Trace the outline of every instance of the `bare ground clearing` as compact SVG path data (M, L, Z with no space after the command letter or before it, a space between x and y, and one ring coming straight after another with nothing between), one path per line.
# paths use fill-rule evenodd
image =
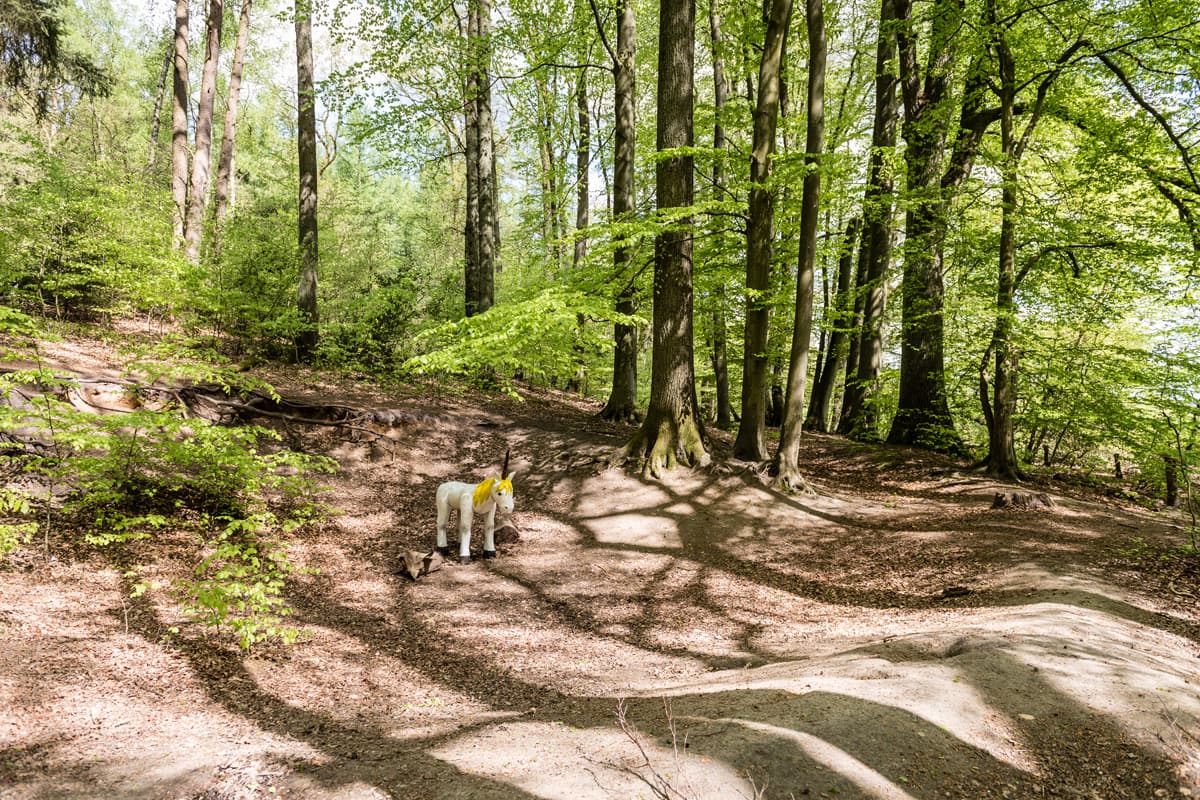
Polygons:
M781 497L736 461L656 482L595 466L631 429L598 421L593 407L551 393L530 393L525 401L387 394L367 384L291 370L265 376L290 397L413 412L424 421L397 431L386 446L348 443L324 427L295 433L300 446L336 456L343 469L329 481L341 514L292 542L297 561L320 571L295 580L288 595L311 638L297 647L245 654L179 619L168 595L132 600L120 567L149 552L91 553L69 545L64 531L14 554L0 569L0 798L339 798L652 798L656 773L686 797L853 798L1200 798L1200 587L1196 568L1144 556L1181 542L1180 518L1052 492L1054 510L990 509L998 485L925 453L859 446L836 437L806 436L803 461L820 494L815 500ZM445 568L415 583L398 576L401 551L432 546L435 486L444 479L480 479L496 469L508 446L515 458L519 539L501 543L498 560ZM61 366L99 372L106 356L93 345L67 342L50 351ZM150 567L165 578L186 566L160 553ZM627 698L621 729L617 698Z

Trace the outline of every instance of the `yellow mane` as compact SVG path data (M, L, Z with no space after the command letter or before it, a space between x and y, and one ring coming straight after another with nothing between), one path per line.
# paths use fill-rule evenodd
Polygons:
M496 481L494 478L490 478L477 485L473 493L473 503L474 507L478 508L489 499L492 491L493 485Z

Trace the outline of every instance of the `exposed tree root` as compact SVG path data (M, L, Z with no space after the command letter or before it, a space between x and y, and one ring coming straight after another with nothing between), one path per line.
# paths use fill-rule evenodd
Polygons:
M775 477L772 485L778 490L790 495L810 497L816 497L818 494L814 487L806 480L798 469L780 464L778 473Z
M16 408L32 408L37 397L46 396L65 402L84 413L113 414L130 413L138 410L161 411L174 408L184 415L221 425L247 424L256 419L276 420L286 425L297 424L326 426L348 431L355 442L386 438L397 429L413 427L425 421L424 417L403 411L387 409L359 409L348 406L291 400L259 390L235 390L215 384L191 384L180 386L141 383L127 379L82 375L65 375L41 384L24 384L13 388L0 401ZM25 436L19 431L5 431L8 442L33 447L40 443L40 432L32 425Z
M647 419L627 444L615 453L609 463L614 464L635 460L639 471L646 477L661 478L663 474L678 465L690 466L707 466L711 459L704 446L700 429L690 416L680 419L668 414L661 414L655 419Z
M614 406L610 403L601 410L597 416L608 421L613 422L636 425L642 421L642 417L634 407L620 406Z

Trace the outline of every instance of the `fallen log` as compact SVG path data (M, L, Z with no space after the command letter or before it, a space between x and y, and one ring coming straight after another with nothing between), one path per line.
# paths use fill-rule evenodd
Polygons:
M220 425L250 424L257 419L277 421L287 426L297 424L333 427L349 432L351 440L358 442L394 438L398 432L427 422L429 418L402 410L359 408L338 404L316 403L289 399L264 390L239 388L213 383L185 383L177 386L101 376L69 374L53 376L47 380L13 385L0 399L0 403L29 412L26 426L5 429L1 438L13 445L34 448L46 447L48 433L38 424L37 397L46 396L66 403L81 413L122 414L140 410L163 411L175 408L186 417L193 417ZM18 370L2 369L0 374L10 374Z

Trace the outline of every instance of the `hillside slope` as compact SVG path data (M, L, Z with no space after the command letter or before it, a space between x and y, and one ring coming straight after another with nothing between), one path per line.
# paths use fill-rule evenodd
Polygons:
M775 494L748 464L726 461L659 482L601 465L632 429L599 421L592 406L548 392L528 392L525 402L468 395L389 394L369 384L288 369L264 375L287 397L409 412L386 439L354 443L328 427L292 427L292 444L336 457L342 470L329 480L338 515L290 543L298 562L317 571L294 580L288 595L311 638L297 646L242 655L228 640L183 623L166 591L134 601L114 557L73 547L65 531L11 555L0 571L0 798L435 798L820 797L858 798L1200 797L1200 632L1196 570L1148 557L1181 542L1177 518L1059 493L1045 510L991 509L997 485L945 460L914 451L863 447L832 436L805 436L803 460L820 496L800 499ZM516 534L501 539L497 560L446 567L414 583L398 575L402 551L433 546L435 486L446 479L479 480L494 472L510 447L516 471ZM56 346L51 355L64 370L116 369L111 353L77 341ZM166 553L145 552L163 578L183 568Z

